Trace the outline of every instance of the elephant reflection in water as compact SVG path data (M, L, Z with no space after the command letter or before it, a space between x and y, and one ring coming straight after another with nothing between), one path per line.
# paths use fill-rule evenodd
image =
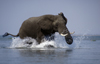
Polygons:
M54 36L51 36L56 32L57 32L62 36L64 36L67 43L68 44L72 44L73 43L73 39L71 35L71 34L66 26L67 22L67 19L62 12L57 15L44 15L37 17L32 17L28 19L23 22L17 35L13 35L9 33L6 32L3 36L4 37L10 35L14 36L15 37L19 36L22 40L23 39L26 37L30 37L36 39L36 41L40 44L43 38L44 39L46 37L50 37L50 39L48 40L54 39Z
M63 49L62 51L62 48L60 52L58 49L51 49L53 50L48 49L44 50L46 49L43 50L39 49L21 49L23 50L18 50L18 52L19 52L21 56L26 57L26 56L29 57L34 57L32 58L36 57L37 57L37 58L42 56L46 57L49 56L54 58L55 57L59 57L57 56L64 58L66 56L67 56L73 52L73 50L71 49Z

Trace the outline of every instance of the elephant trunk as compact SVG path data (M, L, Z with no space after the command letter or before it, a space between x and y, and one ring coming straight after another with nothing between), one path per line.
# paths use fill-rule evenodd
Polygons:
M70 33L68 31L68 35L66 37L65 35L65 39L67 43L67 44L71 45L73 43L73 39Z
M67 44L72 44L73 43L73 39L71 35L71 34L68 29L63 30L60 34L62 35L60 36L65 36L65 41L66 39Z
M63 25L62 28L63 26L63 30L60 26L58 29L59 34L62 36L64 36L67 43L68 44L72 44L73 43L73 39L70 32L69 31L67 27Z

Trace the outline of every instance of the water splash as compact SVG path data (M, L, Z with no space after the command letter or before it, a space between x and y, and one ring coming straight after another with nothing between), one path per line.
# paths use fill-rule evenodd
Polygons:
M68 48L68 47L64 39L65 38L61 36L57 33L55 33L55 40L51 41L48 41L46 40L40 44L38 44L36 40L32 38L28 37L24 39L20 39L19 37L15 38L12 38L12 42L10 48L45 48L46 45L51 45L55 47L56 48ZM27 44L27 42L32 42L32 45Z
M21 48L26 47L30 47L29 43L28 45L27 42L34 42L33 45L37 45L37 44L36 40L29 37L25 38L26 39L21 39L18 37L14 38L12 38L12 42L10 48L19 48L23 47Z
M85 37L83 34L82 36L80 36L76 38L75 37L74 43L76 44L75 48L80 48L80 44Z
M80 48L81 46L80 45L85 38L89 38L85 36L88 34L89 30L88 31L83 34L84 35L79 36L74 39L74 43L76 44L75 48Z

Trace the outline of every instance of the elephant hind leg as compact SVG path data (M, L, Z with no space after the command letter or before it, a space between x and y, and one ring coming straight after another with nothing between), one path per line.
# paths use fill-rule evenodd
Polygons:
M26 38L24 37L29 37L23 32L21 33L19 33L19 37L22 39Z

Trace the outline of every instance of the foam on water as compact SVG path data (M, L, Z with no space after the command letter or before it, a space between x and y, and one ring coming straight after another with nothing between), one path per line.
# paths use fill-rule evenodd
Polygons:
M60 36L58 33L55 33L55 40L53 41L49 41L45 40L45 41L39 44L37 42L35 39L28 37L24 39L20 39L19 37L15 38L12 38L12 42L10 48L45 48L46 45L52 45L56 48L68 48L68 47L65 41L64 37ZM32 45L27 44L27 42L32 42Z

